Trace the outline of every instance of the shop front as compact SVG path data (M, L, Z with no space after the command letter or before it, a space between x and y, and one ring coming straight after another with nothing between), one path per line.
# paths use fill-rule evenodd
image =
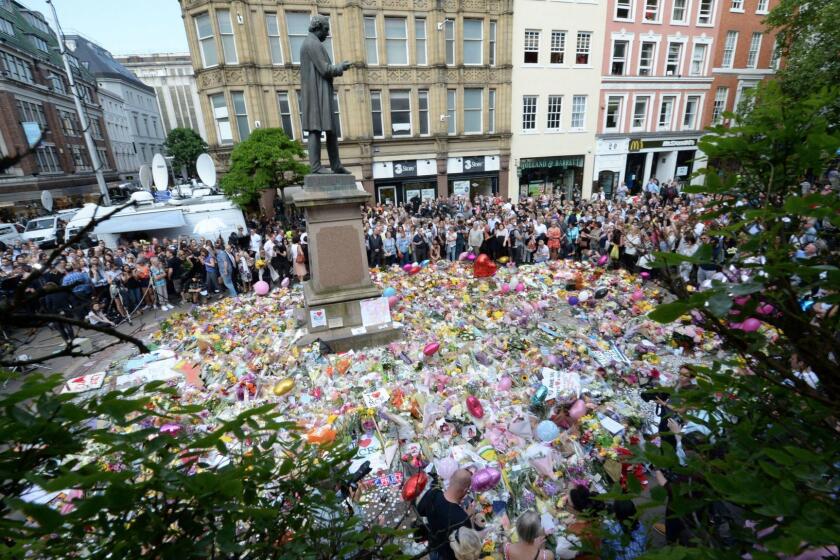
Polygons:
M467 197L471 200L478 196L491 196L499 194L499 182L500 156L474 156L452 157L448 158L447 164L448 196L454 196Z
M630 178L634 179L635 189L641 188L651 176L657 178L661 183L675 180L680 183L688 183L695 166L694 161L698 154L697 146L698 136L687 138L661 139L631 138L629 142L625 174L630 185Z
M543 194L550 194L564 195L568 198L580 198L582 191L585 155L573 155L571 156L557 156L534 158L523 158L518 161L517 171L520 195L535 196Z
M416 198L420 200L435 199L437 191L437 165L435 159L421 159L417 160L406 160L379 162L373 164L374 185L376 202L380 204L389 204L396 205L409 202Z

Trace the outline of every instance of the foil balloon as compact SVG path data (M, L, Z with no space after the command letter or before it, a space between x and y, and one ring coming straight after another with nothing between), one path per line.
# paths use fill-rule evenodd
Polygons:
M284 288L288 288L290 284L290 277L287 276L283 278L283 279L281 282L281 287Z
M470 254L467 252L465 251L461 253L458 258L459 261L463 261L468 259Z
M488 467L477 471L473 476L471 486L472 490L478 492L482 492L490 489L496 486L501 481L501 473L497 468Z
M402 498L406 501L413 501L423 492L428 482L428 477L425 472L420 471L407 479L405 484L402 489Z
M745 332L754 332L758 330L761 325L761 321L753 317L745 319L741 325L741 329Z
M531 402L533 406L538 406L542 404L546 399L548 395L548 388L541 384L540 386L532 397Z
M607 294L609 289L605 287L601 287L597 289L596 290L594 294L595 299L600 299L604 298Z
M409 272L412 268L412 264L408 263L407 263L402 267L405 272Z
M471 395L466 398L466 405L468 410L472 416L479 419L484 416L484 411L479 399L472 395Z
M572 419L576 421L585 415L587 411L586 405L584 401L578 398L569 409L569 414Z
M603 266L607 263L608 259L608 256L606 255L602 255L598 260L598 264L599 266Z
M470 252L467 256L467 260L471 261L475 261L476 259L477 258L475 254L471 253Z
M425 345L423 350L423 354L428 357L433 355L439 350L440 346L439 342L431 342Z
M588 301L591 296L590 292L586 290L584 290L579 293L578 297L580 302L584 302Z
M575 306L579 303L580 299L576 296L569 296L567 299L567 303L571 306Z
M381 294L385 297L388 297L395 296L396 292L395 288L391 287L388 287L383 290L383 294Z
M644 280L648 280L650 277L650 273L646 271L644 271L640 273L640 275Z
M556 439L559 435L560 431L556 424L549 420L543 420L536 426L536 434L539 439L544 442L550 442Z
M421 267L426 267L430 262L430 260L426 259L419 263Z
M409 275L414 275L418 273L421 269L421 266L418 264L414 264L416 265L412 265L409 271Z
M501 264L507 264L509 261L509 257L503 256L499 258L498 261Z
M295 380L291 378L287 378L280 381L272 387L272 391L275 396L280 396L284 395L289 392L294 388L295 384Z
M388 300L389 308L393 308L397 305L399 301L399 297L395 295L388 296Z
M459 466L457 461L451 457L447 457L436 461L435 462L435 469L438 474L444 481L448 481L456 471Z
M497 272L497 265L491 260L489 256L485 254L480 254L474 262L474 277L477 278L491 277Z
M254 291L257 295L262 296L266 295L269 292L270 288L269 284L267 282L260 280L254 284Z

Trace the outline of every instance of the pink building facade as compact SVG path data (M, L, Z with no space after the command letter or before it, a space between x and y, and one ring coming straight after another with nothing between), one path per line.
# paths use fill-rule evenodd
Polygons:
M660 182L673 180L688 182L691 173L703 165L702 153L697 151L697 141L702 136L703 124L708 121L704 113L713 80L712 68L721 0L607 0L608 4L599 108L594 176L598 188L609 196L622 181L634 190L642 189L650 177L656 177Z

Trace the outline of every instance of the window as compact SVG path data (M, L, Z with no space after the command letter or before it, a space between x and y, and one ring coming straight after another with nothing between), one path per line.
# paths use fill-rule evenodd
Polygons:
M551 41L550 64L564 64L565 55L565 46L566 32L564 31L553 30L551 33Z
M31 64L23 59L5 52L0 52L0 57L4 63L5 69L9 77L16 80L26 82L31 84L34 83Z
M480 134L483 129L483 88L464 88L464 134Z
M139 121L139 117L137 113L133 113L134 130L134 134L139 136L140 134Z
M548 95L547 114L547 119L546 128L549 130L560 130L562 126L562 107L563 95Z
M744 5L743 0L731 0L731 4L730 11L737 12L743 12L744 10Z
M693 50L690 70L688 75L697 76L704 74L705 62L708 45L704 43L696 43Z
M649 76L653 74L653 66L656 43L652 42L642 42L640 48L638 76Z
M16 103L20 116L21 122L37 122L42 128L46 128L47 124L42 104L25 101L18 99Z
M218 140L220 144L231 144L233 140L228 111L225 99L224 94L218 94L210 96L210 100L217 129ZM135 126L137 122L137 116L134 114Z
M429 135L429 90L419 90L418 95L419 130L420 135Z
M769 63L769 68L771 69L778 70L780 61L779 42L778 37L775 37Z
M496 105L496 89L490 89L488 93L489 93L488 102L488 133L494 133L496 129L495 125Z
M44 33L49 33L51 32L48 26L44 20L37 16L33 13L29 12L23 12L24 17L31 26Z
M620 125L623 97L609 96L607 102L605 116L605 130L617 130Z
M149 118L145 117L143 119L146 136L151 136L149 127L148 123L148 119Z
M622 20L632 20L632 4L633 0L616 0L615 19Z
M229 10L216 10L217 21L222 47L224 62L227 64L237 64L238 62L235 44L235 39L230 16Z
M523 131L532 130L536 130L537 96L525 95L523 98L522 125Z
M724 110L725 112L728 95L728 87L718 87L715 94L715 98L713 103L712 124L719 124L721 121Z
M292 64L300 64L300 49L304 40L308 35L308 29L311 16L309 13L297 12L285 12L288 37L291 52Z
M282 65L283 63L281 40L277 14L273 13L265 13L265 22L272 65Z
M239 137L240 142L246 140L250 134L250 128L244 95L244 92L231 92L231 97L233 104Z
M278 104L281 126L284 132L289 139L294 139L294 132L291 114L291 110L289 96L287 91L278 91Z
M457 130L456 123L456 89L447 89L447 115L448 127L447 131L449 135L455 135Z
M384 137L384 132L382 116L382 107L381 92L373 90L370 92L371 106L372 132L374 137Z
M406 18L393 18L385 17L384 22L386 49L386 63L390 65L408 65L408 60Z
M645 0L644 14L643 21L647 23L658 23L660 20L660 4L659 0Z
M390 100L390 111L392 135L395 137L400 136L409 136L412 134L410 90L392 90L389 92Z
M674 76L680 74L681 61L682 47L682 43L669 43L668 52L666 62L666 76Z
M32 42L37 49L45 53L49 53L49 48L48 44L45 40L40 37L33 35L28 36Z
M700 96L691 95L686 97L685 109L683 121L683 128L685 129L692 130L696 128L696 124L698 109L700 105Z
M455 32L454 21L448 19L444 21L445 35L445 61L446 65L455 65Z
M622 75L625 73L627 54L629 43L628 41L614 41L613 44L610 75Z
M767 14L769 10L769 0L758 0L756 11L757 14Z
M497 21L489 21L489 53L488 64L492 66L496 64L496 55L497 33Z
M108 158L107 154L107 150L104 148L97 148L97 156L99 163L99 169L111 169Z
M687 23L688 7L688 0L673 0L672 8L671 23L674 24L683 24Z
M712 25L713 15L714 0L699 0L699 6L697 22L698 25Z
M673 111L676 100L676 96L663 96L661 102L658 124L658 130L670 130L672 123Z
M4 18L0 18L0 31L8 35L14 36L15 34L14 27L12 23Z
M464 19L463 24L463 56L465 65L479 65L483 64L483 20L477 19Z
M737 44L738 36L739 35L737 31L728 31L726 36L721 64L723 68L732 68Z
M587 96L583 95L575 95L572 102L571 129L582 130L585 128L585 120L586 112Z
M195 21L197 36L201 53L202 63L205 68L218 65L218 58L217 49L214 38L210 17L208 13L204 13L196 16Z
M41 145L36 151L36 156L39 173L61 173L62 169L60 165L57 151L55 147L51 145Z
M366 63L369 65L378 65L378 50L376 26L376 16L364 16L364 23L365 44L366 56Z
M75 171L91 171L92 167L89 162L89 159L86 152L82 148L81 146L73 145L70 150L74 165Z
M762 40L762 32L754 32L751 37L746 66L748 68L756 68L757 66L759 53Z
M427 65L427 51L426 22L425 18L415 18L414 22L415 32L415 40L416 62L419 65Z
M576 53L576 59L575 63L578 65L588 65L589 63L590 50L591 36L591 32L577 32Z
M539 61L539 47L540 31L536 30L526 30L524 40L524 63L529 64L537 64Z
M66 90L63 79L59 75L52 74L49 78L51 86L56 93L66 94Z
M646 96L636 97L634 101L634 105L631 126L631 130L645 130L647 126L647 116L650 97Z
M89 122L91 134L94 139L101 139L103 138L101 129L100 124L98 118L91 118Z

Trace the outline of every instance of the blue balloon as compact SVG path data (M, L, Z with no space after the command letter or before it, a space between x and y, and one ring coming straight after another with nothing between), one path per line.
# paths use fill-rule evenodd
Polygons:
M554 440L561 434L559 429L551 420L544 420L537 425L536 430L536 434L539 439L544 442L549 442Z
M396 295L396 291L393 287L389 287L384 289L383 294L384 297L390 297Z
M422 261L420 264L421 267L426 267L430 262L431 261L427 259L427 260Z

